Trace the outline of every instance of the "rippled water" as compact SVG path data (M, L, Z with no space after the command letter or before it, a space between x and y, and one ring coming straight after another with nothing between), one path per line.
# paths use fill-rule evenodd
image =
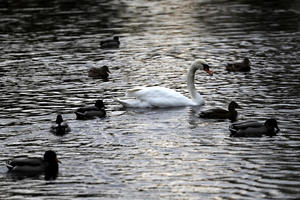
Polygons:
M0 4L0 90L1 94L0 133L1 164L15 155L41 156L47 148L55 150L61 160L59 178L48 182L39 177L16 180L8 175L5 165L0 166L0 199L295 199L300 198L300 138L299 133L300 101L299 97L300 57L300 6L297 0L258 1L251 0L145 1L135 0L108 1L74 0L52 1L31 0L27 1L9 1ZM126 89L139 85L170 87L188 95L186 88L186 73L188 67L195 59L205 59L212 67L213 77L197 74L197 88L206 100L206 105L200 108L148 109L124 109L113 99L124 96ZM243 108L240 112L240 119L253 119L262 121L273 116L278 120L281 131L277 137L249 138L230 138L228 129L229 121L198 119L197 112L217 106L226 107L231 100L237 101ZM76 122L74 110L80 106L93 103L97 99L103 99L107 106L108 118ZM49 129L57 114L61 112L73 131L64 137L57 137L49 133ZM225 63L249 57L253 68L250 73L227 73L224 69ZM108 82L87 77L89 67L109 65L112 73ZM115 35L120 36L121 44L120 49L104 50L99 48L100 41Z

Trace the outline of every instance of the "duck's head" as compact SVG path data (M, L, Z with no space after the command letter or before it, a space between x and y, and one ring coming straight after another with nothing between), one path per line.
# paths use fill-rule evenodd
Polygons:
M114 35L113 40L118 41L119 41L119 36L115 36Z
M45 180L49 180L56 179L58 172L58 163L62 163L57 159L56 153L54 151L50 150L49 150L45 152L44 157L44 161L47 163L45 167Z
M56 123L60 125L63 121L62 115L60 114L58 114L56 119Z
M212 73L214 72L210 71L210 68L208 64L203 60L199 59L200 60L195 61L193 65L192 66L198 69L203 70L209 74L211 76L214 74Z
M55 152L51 150L47 150L49 151L46 151L44 155L44 159L46 162L53 163L59 163L57 162L61 163L60 162L57 158L57 156Z
M108 67L109 66L104 65L102 68L103 68L105 72L110 73L110 71Z
M102 100L96 100L95 105L96 107L100 109L104 109L105 107L105 106Z
M231 111L237 109L235 108L240 108L241 110L242 107L238 105L235 101L231 101L229 105L228 106L228 110Z
M266 129L274 131L275 134L280 131L279 126L278 128L277 120L275 119L267 119L265 123L263 124L268 128ZM273 130L276 129L276 132Z
M243 64L249 66L250 64L250 60L246 57L245 59L244 57Z

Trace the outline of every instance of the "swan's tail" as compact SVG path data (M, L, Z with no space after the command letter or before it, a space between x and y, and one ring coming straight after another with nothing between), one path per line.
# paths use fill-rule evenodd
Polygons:
M143 90L143 87L135 87L137 88L130 89L126 91L126 93L125 97L134 97L138 96L138 92Z
M116 102L120 103L123 107L138 108L152 107L154 107L147 102L143 101L142 101L138 99L115 99Z
M131 105L130 100L129 100L115 99L115 101L119 103L124 107L131 107Z

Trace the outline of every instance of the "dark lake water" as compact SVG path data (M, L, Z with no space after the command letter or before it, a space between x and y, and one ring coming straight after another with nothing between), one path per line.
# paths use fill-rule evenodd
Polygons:
M184 0L149 1L145 0L109 0L15 1L0 1L0 155L0 199L195 199L300 199L300 80L300 2L296 0ZM169 87L187 95L186 82L187 69L195 59L206 59L215 75L211 78L201 73L196 74L196 86L206 101L205 106L194 108L190 107L167 109L124 109L114 99L124 96L126 90L139 85ZM277 119L281 130L277 137L247 138L230 138L228 128L230 122L226 120L206 120L196 117L199 111L215 107L226 107L232 99L244 107L239 112L239 120L252 119L262 121L271 117ZM56 151L61 162L57 180L47 181L40 177L17 180L8 175L4 162L16 155L42 156L48 148ZM91 104L97 99L103 99L107 107L107 118L84 121L75 120L74 110L83 105ZM71 133L63 137L54 136L49 131L57 113L61 113L72 129ZM229 73L225 71L225 63L244 59L250 58L252 70L248 73ZM91 79L86 75L92 66L98 66L109 65L111 73L108 83L99 79ZM119 49L100 49L100 41L115 35L120 37L121 45Z

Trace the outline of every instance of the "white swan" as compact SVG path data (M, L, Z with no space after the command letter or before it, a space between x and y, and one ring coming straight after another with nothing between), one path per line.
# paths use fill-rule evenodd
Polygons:
M204 60L196 60L191 66L188 73L187 80L187 85L190 96L191 94L191 99L190 99L179 93L174 90L162 87L138 87L128 90L125 97L130 99L118 99L116 100L125 107L143 108L152 107L158 107L163 108L168 107L191 106L203 105L204 101L201 95L197 92L194 84L195 72L199 69L206 71L210 76L213 73L209 69L209 67Z

